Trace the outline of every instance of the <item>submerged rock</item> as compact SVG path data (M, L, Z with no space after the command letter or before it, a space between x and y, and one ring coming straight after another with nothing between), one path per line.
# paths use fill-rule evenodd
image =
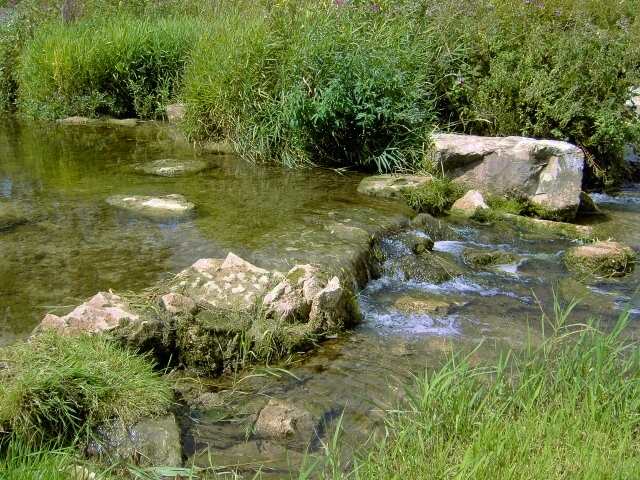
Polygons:
M432 180L432 176L414 175L401 175L386 174L374 176L366 177L360 183L357 190L359 193L378 197L400 199L409 191L414 190L424 185Z
M281 440L296 438L303 441L310 441L314 430L314 423L312 415L307 411L289 402L271 399L267 405L261 410L254 426L254 431L257 436L261 438Z
M590 239L593 235L593 229L591 226L560 222L517 215L505 213L500 215L501 218L510 222L522 228L535 232L539 232L548 235L557 235L570 238L579 239Z
M396 300L393 305L399 311L410 314L435 314L444 315L448 314L451 309L454 305L452 303L436 298L431 298L421 297L417 298L410 295L404 295Z
M174 159L159 159L136 167L137 171L145 174L158 176L169 177L183 176L198 173L206 170L209 166L207 162L201 160L189 159L182 160Z
M58 123L66 125L84 125L92 123L96 123L99 121L88 117L76 116L72 116L57 120Z
M454 263L433 253L425 253L421 255L409 255L393 260L388 265L388 269L392 272L399 272L405 280L410 281L412 280L424 283L436 284L443 283L459 276L464 272Z
M28 214L21 209L10 203L0 201L0 231L10 229L14 227L28 223L30 219Z
M126 425L120 421L99 428L95 437L89 443L86 449L87 455L98 459L109 464L124 462L142 466L180 467L182 463L182 452L179 427L173 414L162 417L142 420L134 425Z
M116 118L109 118L104 121L108 124L113 126L130 127L134 127L138 125L139 121L138 119L134 118L126 118L122 119Z
M143 216L160 219L182 218L191 214L195 209L195 205L187 200L184 196L177 194L171 194L162 196L120 195L111 196L106 200L109 205L139 214Z
M565 264L570 271L580 275L602 277L619 277L624 276L632 272L634 268L635 258L635 252L629 247L617 242L608 241L604 242L596 242L592 244L571 248L565 253L564 260Z
M575 217L580 201L584 163L584 155L578 147L565 142L517 137L485 137L466 135L438 134L434 136L435 148L435 158L441 165L445 172L458 182L486 193L501 195L507 194L523 196L534 205L539 206L541 216L553 219L571 219Z
M466 217L472 217L480 210L488 210L489 208L484 199L483 194L476 190L470 190L453 204L451 210L454 212Z
M517 261L518 257L512 253L498 250L491 251L468 248L464 250L463 255L464 262L474 268L481 268L490 267L498 265L504 265L511 264Z

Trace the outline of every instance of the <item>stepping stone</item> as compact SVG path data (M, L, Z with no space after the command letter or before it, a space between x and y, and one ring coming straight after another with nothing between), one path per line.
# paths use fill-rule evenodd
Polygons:
M177 194L169 194L171 195L157 196L117 195L109 197L106 201L109 205L145 216L160 219L182 218L190 215L195 209L195 205L187 200L184 196Z
M189 175L198 173L205 170L210 166L207 162L200 160L195 160L161 159L137 166L135 170L143 174L167 177L172 177Z

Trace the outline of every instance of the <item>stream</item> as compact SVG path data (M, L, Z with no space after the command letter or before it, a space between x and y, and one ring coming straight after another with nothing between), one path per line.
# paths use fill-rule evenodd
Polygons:
M136 291L174 274L201 258L221 258L231 251L262 267L285 269L297 263L324 263L337 261L343 243L331 226L338 222L374 228L381 219L412 215L405 205L364 196L355 193L362 174L342 174L322 169L291 171L274 167L250 165L231 155L196 152L168 126L148 122L138 126L66 126L4 119L0 121L0 204L9 204L23 214L25 221L0 231L0 346L26 338L47 311L66 312L99 290ZM392 236L380 242L386 261L382 276L370 282L358 295L364 322L348 334L326 342L283 369L274 367L258 369L238 383L238 379L212 379L210 388L221 395L220 405L188 413L182 421L185 454L198 465L240 465L248 474L258 469L277 478L297 469L306 451L320 452L340 419L346 447L364 444L383 421L383 410L395 407L411 374L441 365L451 352L474 350L472 361L490 359L509 348L518 348L542 335L542 311L552 315L555 297L562 305L583 297L575 309L574 322L596 317L607 327L627 309L631 316L630 334L636 335L640 322L640 268L628 277L581 285L567 273L561 254L575 243L570 240L522 231L514 227L457 220L440 220L427 228L413 228L416 236L430 235L435 241L434 254L456 268L460 274L442 283L404 279L393 267L393 259L404 254L407 246ZM310 439L280 443L253 438L249 427L268 398L286 399L307 409L317 421ZM614 238L640 251L640 186L629 185L614 196L594 193L592 197L607 216L589 218L601 238ZM184 220L159 221L137 217L109 206L104 199L115 194L155 195L180 193L197 206L196 216ZM199 158L212 166L198 175L176 178L151 177L134 171L133 165L162 158ZM462 260L465 248L508 251L517 259L513 263L486 269L472 269Z

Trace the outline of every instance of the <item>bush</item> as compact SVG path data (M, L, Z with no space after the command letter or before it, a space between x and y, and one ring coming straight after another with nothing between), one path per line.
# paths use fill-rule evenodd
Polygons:
M542 2L484 1L442 2L426 14L428 21L440 26L440 45L457 45L460 60L440 87L438 108L441 122L450 122L453 129L464 132L485 135L519 135L568 141L582 147L587 155L590 179L614 177L622 172L624 144L640 138L639 122L624 107L631 86L639 84L638 40L637 3L630 0L606 3L593 0L555 0Z
M0 428L9 434L9 439L36 446L49 441L69 442L88 434L101 423L116 419L131 423L143 417L164 413L171 402L171 388L154 370L148 359L120 349L104 337L65 337L50 332L33 337L29 342L16 344L1 350L1 357L5 367L0 370Z
M177 94L184 67L189 57L189 52L203 28L202 22L190 18L172 19L142 19L126 16L66 25L57 22L42 28L28 44L21 57L17 75L19 86L19 107L23 112L36 117L57 118L72 115L96 116L109 115L119 117L134 116L149 118L160 116L166 103Z
M196 49L185 79L185 95L189 108L187 128L192 138L229 137L241 153L254 160L275 160L288 166L316 163L340 167L356 166L367 169L388 170L410 169L420 165L434 116L432 95L426 66L433 53L422 47L426 35L415 21L397 22L368 8L318 5L291 2L265 11L257 7L249 14L246 9L229 12Z

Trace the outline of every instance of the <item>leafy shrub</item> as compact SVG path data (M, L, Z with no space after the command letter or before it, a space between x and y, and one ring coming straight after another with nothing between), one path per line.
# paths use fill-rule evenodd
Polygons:
M525 2L475 0L461 2L443 1L426 14L427 21L439 26L440 45L455 45L460 55L455 67L440 85L438 110L441 122L449 122L454 130L484 135L520 135L569 141L582 147L588 156L590 178L615 175L622 171L623 148L625 143L640 139L639 119L631 117L624 107L631 86L639 83L637 4L632 1L602 2L591 0L561 0Z
M153 366L146 358L120 349L104 337L87 337L74 338L48 333L36 336L29 343L20 343L3 349L0 355L6 366L0 370L0 428L19 441L35 445L52 440L68 441L87 434L96 426L109 420L119 418L126 422L133 422L143 417L163 413L169 405L171 397L170 386L153 370Z
M176 94L184 67L189 57L189 50L196 41L203 27L202 23L191 18L173 19L141 19L125 16L66 25L57 22L42 28L29 43L22 54L18 71L20 109L27 114L40 117L55 118L71 115L95 116L104 114L118 117L135 116L146 118L159 117L165 104Z
M228 136L240 152L254 160L275 159L288 166L316 163L338 166L356 166L381 170L400 170L419 166L433 118L433 100L425 67L432 53L422 47L424 34L416 22L395 22L368 8L307 5L303 2L291 3L263 11L257 7L250 16L246 10L228 13L223 21L197 47L185 80L185 97L190 107L187 126L190 135L198 140L212 136Z

